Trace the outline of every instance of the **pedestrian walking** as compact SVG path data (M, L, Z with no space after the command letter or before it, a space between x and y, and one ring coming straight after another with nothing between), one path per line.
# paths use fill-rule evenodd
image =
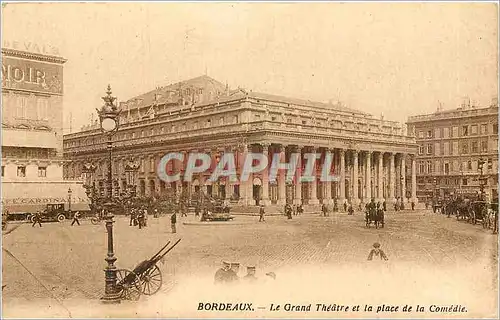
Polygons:
M334 203L333 210L334 212L338 212L338 204L337 199L334 199Z
M382 259L387 261L388 259L386 255L382 249L380 249L380 243L377 242L373 244L373 250L372 248L368 256L368 260L373 260L373 256L380 257L381 261Z
M34 214L33 218L33 222L32 227L36 227L35 226L37 222L41 228L42 227L41 220L41 215L40 211L38 211Z
M176 233L176 224L177 220L176 216L176 212L174 212L171 217L171 225L172 233Z
M195 217L199 217L200 215L200 210L201 212L200 207L198 203L195 207Z
M322 206L322 210L321 208L324 217L326 217L328 212L328 210L327 205L323 203Z
M264 217L265 213L264 205L262 204L261 203L259 211L260 219L259 217L259 222L265 222L265 221Z
M135 224L136 212L134 208L132 208L130 212L130 221L129 226L135 226Z
M73 226L75 222L79 225L80 225L80 221L79 223L80 214L79 211L76 211L73 216L73 220L71 224L71 226Z
M144 225L144 212L143 210L139 210L139 212L137 216L138 224L139 229L142 229Z
M299 215L303 214L304 211L302 203L298 205L297 211L297 215Z
M348 215L353 215L354 211L352 204L349 204L348 213Z
M285 213L288 219L292 219L292 209L290 204L286 204L285 207Z
M347 209L348 206L346 200L343 205L344 209L344 212L348 212L347 211L348 207Z
M386 202L384 198L382 205L383 205L383 211L387 212L385 211L387 211Z
M415 207L415 202L413 201L411 201L411 210L414 211ZM427 210L427 206L426 204L426 208Z
M189 216L187 214L187 208L185 204L183 203L182 202L180 206L181 210L181 217L185 217Z

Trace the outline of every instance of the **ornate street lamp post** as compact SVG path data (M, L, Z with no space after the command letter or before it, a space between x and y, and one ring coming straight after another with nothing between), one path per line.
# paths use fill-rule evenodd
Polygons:
M68 189L68 211L71 211L71 202L72 190L70 186Z
M105 103L100 110L96 108L100 121L100 125L103 132L107 137L108 163L107 185L108 187L108 200L104 205L106 216L106 226L108 237L108 251L105 260L108 264L105 270L105 294L102 298L102 301L106 303L120 303L120 297L116 287L117 276L116 273L117 270L114 264L117 259L114 255L113 244L113 214L111 213L113 205L112 200L113 193L112 178L112 137L117 132L119 125L119 113L120 113L115 104L116 97L112 97L111 87L108 85L106 96L102 98Z

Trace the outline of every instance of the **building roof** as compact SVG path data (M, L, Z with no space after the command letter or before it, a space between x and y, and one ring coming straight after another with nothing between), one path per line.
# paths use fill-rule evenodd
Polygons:
M335 104L319 102L277 95L259 92L249 91L240 88L232 90L229 89L228 86L206 75L203 75L198 77L159 88L148 92L121 103L122 109L127 110L128 108L133 109L141 108L150 106L155 103L158 105L173 103L178 103L180 97L178 90L203 88L207 88L212 90L219 94L214 95L211 100L200 103L222 102L234 100L247 97L264 100L280 102L297 105L307 106L320 109L330 110L334 110L366 116L371 116L371 114L358 110L346 107L339 103Z

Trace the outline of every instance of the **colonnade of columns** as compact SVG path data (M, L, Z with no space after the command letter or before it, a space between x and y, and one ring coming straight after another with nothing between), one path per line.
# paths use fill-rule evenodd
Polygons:
M142 168L137 176L136 184L139 194L150 195L157 193L162 193L169 187L174 186L176 193L185 192L190 195L198 190L230 200L237 200L240 205L273 204L282 205L286 203L302 204L332 204L336 202L340 208L343 203L351 203L355 205L368 202L373 198L377 201L385 201L392 203L399 200L405 202L412 201L417 202L416 193L416 177L415 156L406 154L383 151L373 151L333 148L318 148L310 146L271 144L253 144L236 148L232 147L184 151L187 155L191 152L199 152L210 153L213 160L217 155L221 156L225 152L231 152L237 155L237 175L232 182L227 176L214 183L209 183L210 172L200 173L194 176L192 181L186 182L164 183L155 175L155 170ZM275 181L269 181L269 165L263 171L251 174L247 180L241 181L240 177L245 157L250 152L264 153L268 158L270 164L274 154L279 154L280 162L284 163L289 162L290 154L295 153L300 154L297 164L297 169L292 181L286 181L286 170L280 170ZM323 156L315 162L313 174L316 178L307 182L301 180L303 170L306 164L305 153L317 153ZM332 156L333 162L329 171L336 177L335 181L321 181L324 157ZM411 177L410 194L407 193L406 180L407 164L411 170ZM162 155L153 155L157 162Z

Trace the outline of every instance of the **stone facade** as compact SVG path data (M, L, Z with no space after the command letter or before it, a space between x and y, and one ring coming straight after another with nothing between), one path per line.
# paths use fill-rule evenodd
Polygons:
M86 195L79 181L63 181L63 65L66 59L59 57L2 48L2 202L5 208L11 211L31 211L40 209L50 199L68 199L67 189L71 186L74 199L81 199L86 202Z
M457 109L443 111L439 110L432 114L409 117L408 122L409 131L414 132L419 149L417 156L417 195L421 202L437 195L443 197L448 194L461 193L475 194L480 190L479 185L480 171L477 166L480 159L485 160L483 174L488 180L485 190L490 199L497 194L498 186L498 103L497 99L493 99L490 107L471 106L469 101L464 103Z
M242 206L252 206L258 203L282 205L287 202L311 204L332 203L336 199L340 207L345 200L354 203L367 202L371 198L393 202L396 198L415 199L415 155L418 150L413 137L406 136L403 127L396 122L378 119L369 114L337 104L328 104L247 91L242 89L230 90L222 84L206 76L197 78L156 90L120 104L122 112L120 129L114 137L113 164L114 186L122 190L126 187L125 166L130 160L140 165L136 183L139 193L145 195L161 194L171 187L180 192L182 188L191 194L199 190L228 199L237 199ZM244 154L251 151L265 153L270 157L278 152L285 162L292 152L313 152L334 154L334 171L341 177L339 182L326 182L316 181L305 183L296 178L287 182L281 174L275 182L270 182L265 171L254 174L247 182L232 183L223 179L213 184L207 181L210 173L201 174L191 183L165 183L159 179L155 171L159 161L164 154L175 151L188 153L193 151L209 153L214 159L227 151L237 154L237 174L240 175ZM105 138L95 123L79 132L63 136L65 158L72 161L65 166L65 178L81 178L83 166L88 162L98 166L93 178L96 184L105 188L107 154ZM183 167L171 163L167 171L183 173ZM414 173L407 180L404 174L407 169ZM405 197L405 189L410 191L409 197ZM188 93L181 88L192 88Z

